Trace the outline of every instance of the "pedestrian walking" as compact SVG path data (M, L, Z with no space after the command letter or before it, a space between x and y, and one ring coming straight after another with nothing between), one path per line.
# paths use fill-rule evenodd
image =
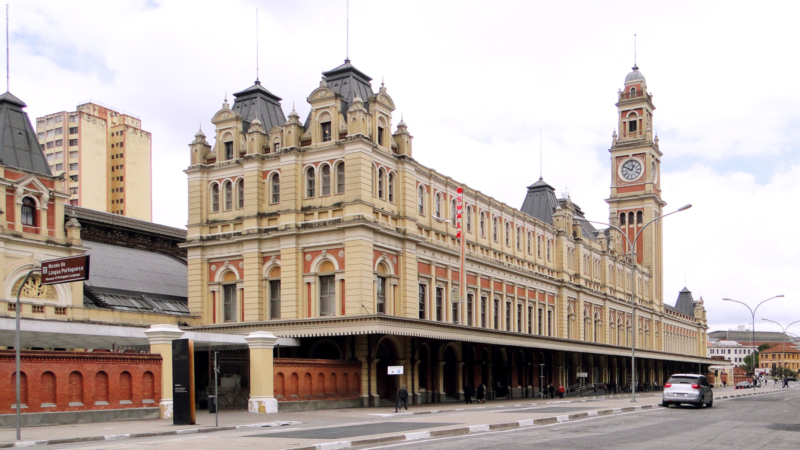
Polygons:
M557 391L558 391L559 397L560 399L564 399L565 389L563 385L564 384L560 384Z
M555 389L553 385L551 384L548 385L548 390L550 398L553 399L554 397Z
M472 384L467 384L467 385L464 390L464 392L465 400L466 404L472 404L473 389L471 385Z
M485 390L486 392L485 386L482 382L477 389L476 399L479 404L484 404L485 402Z
M396 414L400 408L404 405L406 410L408 410L408 392L404 384L399 390L397 396Z

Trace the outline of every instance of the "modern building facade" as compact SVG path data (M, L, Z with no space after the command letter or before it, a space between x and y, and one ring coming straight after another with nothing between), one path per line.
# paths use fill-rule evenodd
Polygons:
M76 111L56 113L37 118L37 135L46 157L51 173L56 176L64 175L64 192L69 195L69 204L148 221L152 221L152 190L151 167L152 134L142 129L140 118L118 112L99 104L90 102L78 106Z
M398 383L407 384L415 402L449 401L461 398L465 384L485 384L493 397L529 397L548 383L576 384L580 371L589 373L587 383L631 384L630 344L637 346L636 381L661 384L671 373L710 364L706 357L706 314L702 303L683 291L675 307L663 304L662 223L648 227L637 245L633 287L624 241L614 230L598 230L581 220L583 212L570 198L560 198L542 178L527 188L521 208L510 206L414 160L409 126L401 120L392 131L395 103L383 83L375 92L370 78L347 61L326 73L308 97L311 112L303 122L294 109L285 117L279 98L257 81L214 114L213 146L200 130L190 145L188 234L189 308L202 330L244 334L262 330L301 340L300 346L275 356L310 360L330 359L359 364L358 388L363 405L376 405L395 394ZM654 106L643 75L635 66L619 92L617 127L610 149L609 220L632 236L649 221L665 213L659 174L663 155L653 131ZM306 400L330 388L303 372L275 375L274 395L279 401ZM465 238L466 272L460 273L460 241L455 224L460 221ZM386 373L389 366L404 366L403 375L393 378ZM631 316L631 295L635 288L636 317ZM462 189L463 208L458 210L458 188ZM454 294L464 285L464 296Z
M732 363L737 366L745 364L744 358L750 355L755 351L757 351L757 346L750 346L749 343L743 344L739 342L726 340L714 340L708 342L707 352L707 356L711 358L720 357Z

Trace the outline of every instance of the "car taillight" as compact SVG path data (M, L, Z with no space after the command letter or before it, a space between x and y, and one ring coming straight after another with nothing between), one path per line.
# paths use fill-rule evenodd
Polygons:
M665 383L664 386L664 388L669 388L673 385L670 383Z
M700 385L698 384L692 384L692 388L695 389L700 389Z

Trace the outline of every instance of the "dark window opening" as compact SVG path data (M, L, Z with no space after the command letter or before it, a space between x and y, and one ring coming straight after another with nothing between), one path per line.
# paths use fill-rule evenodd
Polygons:
M321 122L322 141L325 142L331 141L332 137L331 136L331 122L323 122L322 124Z
M419 288L418 311L418 319L425 319L425 311L426 289L426 285L420 283Z
M269 282L270 298L270 319L280 319L281 315L280 310L280 297L281 295L280 290L281 284L280 280L272 280Z
M22 225L35 226L36 222L36 213L35 204L34 200L29 197L24 197L22 202L21 213Z
M377 296L377 312L384 314L386 313L386 277L378 277Z
M223 285L224 311L224 322L231 322L236 321L236 285Z
M438 287L436 289L436 313L435 311L437 321L441 321L442 319L442 313L443 293L443 289Z
M382 146L384 145L383 138L384 132L384 128L382 127L378 127L378 145Z
M628 122L629 132L636 132L637 130L637 122L636 120L632 120Z
M225 142L226 161L227 160L231 160L234 158L233 153L233 142Z

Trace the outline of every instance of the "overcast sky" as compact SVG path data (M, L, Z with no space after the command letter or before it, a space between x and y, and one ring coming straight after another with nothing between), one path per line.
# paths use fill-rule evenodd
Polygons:
M673 304L684 284L705 302L712 331L750 322L750 315L744 306L721 301L725 296L753 304L779 293L787 296L764 305L757 313L757 330L778 329L760 318L765 317L785 323L800 319L799 233L796 229L800 196L800 63L798 57L800 2L658 2L410 1L350 0L350 60L372 78L375 91L383 78L396 104L395 125L402 114L414 138L414 158L513 207L521 207L527 187L539 178L539 129L543 129L544 179L579 204L591 220L607 221L610 177L609 147L616 122L617 92L634 62L633 34L638 34L638 63L657 107L654 120L662 152L662 186L667 212L692 202L693 208L664 220L665 301ZM154 222L180 227L186 225L188 145L200 125L212 137L210 120L227 95L251 86L256 76L256 7L260 24L260 78L264 86L282 98L286 115L294 105L302 118L310 111L305 97L318 86L321 72L341 64L346 54L346 0L310 1L10 1L11 92L27 103L30 117L73 109L90 98L142 118L143 128L153 133ZM800 324L789 329L800 334Z

